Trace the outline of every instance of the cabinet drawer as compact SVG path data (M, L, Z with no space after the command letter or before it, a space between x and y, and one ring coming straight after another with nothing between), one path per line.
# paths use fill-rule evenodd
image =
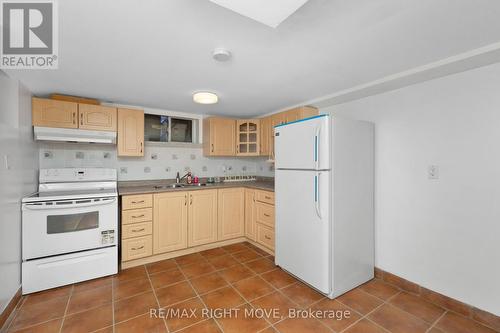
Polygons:
M274 194L273 192L261 191L256 191L256 200L260 202L263 202L269 204L274 205Z
M152 236L151 235L147 236L127 239L122 241L122 261L125 261L137 259L153 255L152 254Z
M274 228L275 224L275 207L271 205L259 202L256 203L256 208L257 222L264 224L272 228Z
M141 208L152 207L152 195L150 194L147 194L143 195L139 195L123 196L122 199L122 209L124 210Z
M152 233L152 222L142 222L144 223L140 223L130 224L122 226L122 239L126 239L130 238L144 236L153 234Z
M122 211L122 225L135 223L142 222L152 221L152 208L146 208L144 209L140 209L128 210Z
M275 246L275 234L274 230L270 228L259 223L257 223L257 242L262 245L270 249L274 250Z

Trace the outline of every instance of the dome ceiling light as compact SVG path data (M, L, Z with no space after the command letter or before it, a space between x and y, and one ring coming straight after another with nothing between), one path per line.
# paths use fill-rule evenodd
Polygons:
M195 103L202 104L214 104L218 102L218 97L215 93L207 92L197 92L193 94L193 100Z

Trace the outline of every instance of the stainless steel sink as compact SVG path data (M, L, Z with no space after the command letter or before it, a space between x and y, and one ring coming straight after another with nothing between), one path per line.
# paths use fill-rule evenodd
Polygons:
M176 188L195 187L207 186L208 185L206 183L190 184L181 183L183 184L175 183L175 184L165 185L158 185L154 186L154 189L158 190L161 189Z

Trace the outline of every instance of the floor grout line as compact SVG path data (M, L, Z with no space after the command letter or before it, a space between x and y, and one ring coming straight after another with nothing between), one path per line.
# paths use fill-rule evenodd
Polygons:
M67 302L64 314L63 315L62 320L60 326L59 333L63 332L62 331L65 319L66 318L70 303L72 295L73 295L74 289L74 283L71 287L71 288Z
M158 309L162 308L161 307L157 296L156 291L151 280L150 275L146 267L146 265L144 265L144 269L146 273L146 275L149 281L151 289L156 301ZM165 318L162 318L162 320L167 331L167 332L171 332L170 331L166 322Z
M204 306L204 307L208 309L208 307L190 281L188 279L188 282L190 286L194 292L198 299ZM213 319L216 324L222 333L224 331L221 325L214 319L216 318L210 318ZM179 269L186 279L186 275L185 274L180 267L177 261L175 261ZM198 321L197 323L199 323Z
M445 310L442 315L437 318L431 325L426 332L428 332L433 329L438 322L446 315L449 311L445 309Z

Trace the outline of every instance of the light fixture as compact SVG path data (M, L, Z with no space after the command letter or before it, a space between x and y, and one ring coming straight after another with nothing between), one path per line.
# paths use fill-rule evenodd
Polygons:
M213 51L212 55L215 61L224 62L230 60L231 56L232 56L230 51L226 49L222 48L218 48Z
M214 104L218 102L218 97L215 93L207 92L197 92L193 94L193 101L200 104Z

